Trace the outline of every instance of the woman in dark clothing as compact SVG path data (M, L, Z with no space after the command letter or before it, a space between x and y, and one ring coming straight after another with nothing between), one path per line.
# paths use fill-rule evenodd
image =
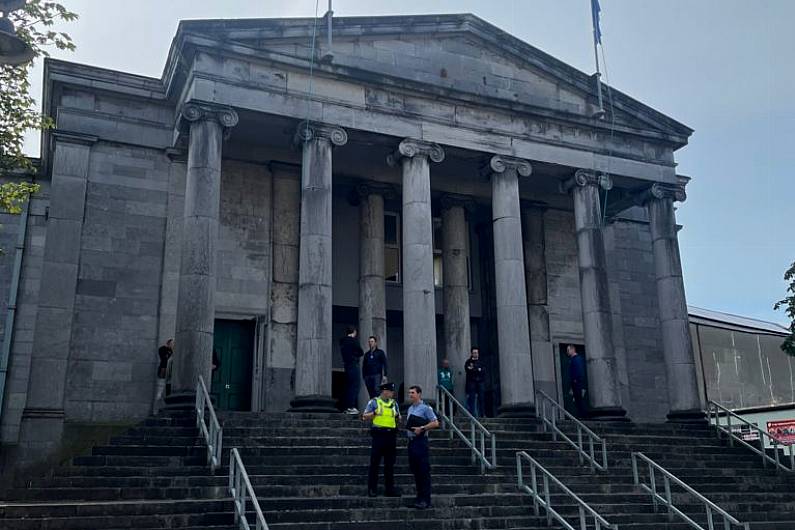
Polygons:
M346 376L346 391L343 405L347 414L358 415L359 412L356 406L358 397L360 376L359 373L359 359L365 354L356 338L358 333L355 327L349 326L346 330L346 336L340 339L340 349Z

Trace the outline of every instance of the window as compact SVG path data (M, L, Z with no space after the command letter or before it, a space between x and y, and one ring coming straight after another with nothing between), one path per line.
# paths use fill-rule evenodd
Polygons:
M386 282L397 283L401 281L400 274L401 270L400 241L400 219L398 214L393 212L385 212L384 219L384 269Z
M433 218L433 267L434 285L437 289L443 287L443 263L442 248L443 242L442 233L442 223L440 218Z

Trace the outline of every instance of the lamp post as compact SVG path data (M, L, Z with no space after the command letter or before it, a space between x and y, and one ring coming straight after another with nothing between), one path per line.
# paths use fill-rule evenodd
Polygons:
M25 4L25 0L0 0L0 39L0 64L18 65L31 61L34 56L34 52L31 46L22 39L16 34L14 26L8 15L13 11L23 8Z

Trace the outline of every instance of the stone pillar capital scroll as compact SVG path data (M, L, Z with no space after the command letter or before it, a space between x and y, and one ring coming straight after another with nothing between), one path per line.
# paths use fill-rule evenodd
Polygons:
M439 163L443 161L445 157L444 149L437 144L421 140L410 138L402 140L395 151L387 156L387 162L390 167L395 167L402 159L413 158L419 156L427 158L434 162Z
M294 138L294 144L299 145L317 139L327 140L334 146L342 146L347 144L348 138L347 132L341 127L334 125L317 122L303 121L297 126Z
M459 207L463 208L465 212L470 213L474 212L476 205L476 203L472 197L461 195L448 193L443 195L439 198L439 205L443 212L452 208Z
M599 187L605 190L610 190L613 186L613 181L611 176L605 173L598 173L595 171L582 169L578 169L573 176L561 183L561 190L565 193L569 193L577 187L584 187L588 186Z
M355 190L356 197L361 200L371 195L379 195L388 200L392 200L398 197L397 191L393 185L384 183L374 182L363 182L356 185Z
M213 104L192 102L188 102L183 105L179 113L179 121L190 123L207 120L216 121L225 128L231 128L237 125L239 121L238 113L231 107Z
M483 171L488 177L495 173L500 174L507 172L514 171L520 176L526 177L532 175L532 166L529 161L520 158L503 155L495 155L490 158L483 168Z
M687 198L684 186L677 184L673 184L654 182L646 191L644 203L646 203L652 200L671 200L675 202L684 202Z

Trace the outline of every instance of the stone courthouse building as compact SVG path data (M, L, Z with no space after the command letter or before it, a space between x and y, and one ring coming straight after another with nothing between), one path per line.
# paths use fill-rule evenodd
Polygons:
M432 398L439 359L449 357L463 398L463 363L472 344L479 345L488 371L488 405L496 414L533 414L536 388L562 401L565 396L565 344L576 343L586 355L591 404L595 417L656 421L699 418L701 409L688 327L674 212L688 179L677 175L674 153L687 143L691 129L614 89L605 117L599 117L596 80L472 15L334 18L331 49L321 22L312 53L313 19L206 20L181 22L160 79L56 60L46 61L43 106L58 126L43 135L38 192L23 217L6 220L0 299L13 301L6 313L1 431L5 457L27 462L95 433L99 427L139 420L152 412L158 345L176 337L171 402L192 399L198 374L211 382L220 408L257 411L332 410L344 384L337 343L347 325L358 325L362 339L376 334L389 357L389 378L399 384L420 384ZM211 372L212 349L217 350L220 368Z

